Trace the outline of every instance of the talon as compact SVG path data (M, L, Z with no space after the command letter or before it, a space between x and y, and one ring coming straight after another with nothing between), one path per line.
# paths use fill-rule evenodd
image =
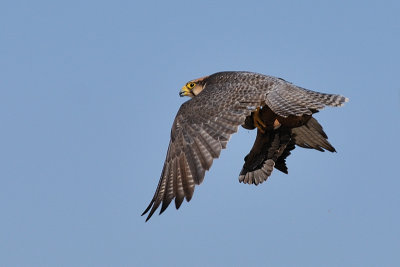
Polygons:
M254 111L253 116L253 120L254 126L258 128L262 133L266 133L265 132L266 125L265 124L260 117L260 107L259 107Z
M281 125L281 124L276 118L273 124L274 130L278 129Z

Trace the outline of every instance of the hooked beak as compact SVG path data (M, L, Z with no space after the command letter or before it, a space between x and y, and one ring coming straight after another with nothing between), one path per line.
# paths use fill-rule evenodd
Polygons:
M191 93L189 89L185 86L184 85L179 93L180 97L189 96L191 95Z

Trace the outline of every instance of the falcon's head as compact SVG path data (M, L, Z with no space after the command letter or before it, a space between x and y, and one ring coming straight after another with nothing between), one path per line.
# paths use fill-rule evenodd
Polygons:
M193 97L199 94L203 89L206 83L206 78L209 76L206 76L201 78L193 80L192 80L186 83L185 86L183 86L179 94L181 97L186 96Z

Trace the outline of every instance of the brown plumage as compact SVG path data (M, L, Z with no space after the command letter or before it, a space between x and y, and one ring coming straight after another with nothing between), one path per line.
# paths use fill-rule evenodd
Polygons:
M259 184L266 180L271 174L274 167L287 174L286 159L296 145L302 147L335 152L321 126L311 115L326 106L340 106L349 99L339 95L320 93L301 88L279 78L248 72L221 72L188 82L181 90L180 95L192 97L189 101L183 103L178 112L174 121L171 132L171 138L160 180L153 198L142 215L149 212L146 222L161 204L160 214L167 208L174 198L177 210L185 198L189 202L193 195L195 184L199 184L204 180L205 171L210 169L214 158L218 158L221 150L225 148L231 134L235 133L241 125L248 130L257 128L257 136L253 147L247 156L242 170L239 175L239 181L250 184Z

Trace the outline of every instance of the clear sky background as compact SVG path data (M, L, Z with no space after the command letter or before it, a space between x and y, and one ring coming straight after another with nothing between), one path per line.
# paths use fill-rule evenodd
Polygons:
M399 81L400 57L400 1L22 1L1 1L0 15L0 266L400 266L400 177L399 173L400 89ZM242 129L236 134L206 176L203 184L196 188L192 201L183 203L179 212L172 206L161 216L155 216L147 223L140 215L151 199L158 183L168 144L171 125L178 108L187 99L178 97L179 89L189 80L223 70L248 70L281 77L303 87L322 92L343 94L351 99L343 108L328 108L316 115L339 153L320 152L297 148L288 159L289 176L275 170L268 181L257 187L238 183L238 174L255 137L255 132Z

